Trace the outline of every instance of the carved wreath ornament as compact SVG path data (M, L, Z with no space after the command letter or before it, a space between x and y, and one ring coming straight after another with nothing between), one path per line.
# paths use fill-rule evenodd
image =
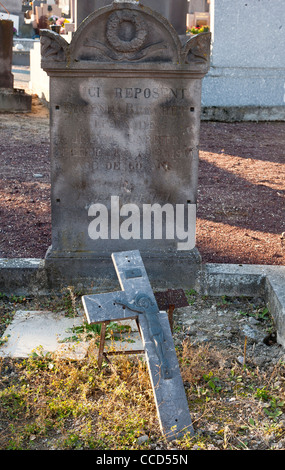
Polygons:
M118 52L125 53L133 52L141 48L146 40L147 32L147 28L146 24L143 20L141 15L127 10L116 11L109 17L106 28L106 37L111 46Z

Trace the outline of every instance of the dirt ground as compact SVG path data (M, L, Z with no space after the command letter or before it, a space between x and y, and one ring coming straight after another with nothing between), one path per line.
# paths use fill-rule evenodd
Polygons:
M204 263L236 263L285 265L285 228L284 212L285 192L285 123L233 123L201 122L197 233L197 245ZM5 258L33 257L43 258L51 242L50 190L49 131L49 118L48 111L39 101L37 97L33 97L32 113L26 114L0 114L0 212L1 216L0 231L0 257Z

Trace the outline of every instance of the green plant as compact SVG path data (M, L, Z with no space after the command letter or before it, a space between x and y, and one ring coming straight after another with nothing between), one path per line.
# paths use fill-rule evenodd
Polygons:
M27 410L27 405L26 398L29 392L29 391L25 385L18 387L13 385L5 389L0 392L0 397L1 407L9 417L11 419L18 419L21 413Z
M226 295L222 295L221 298L221 302L218 302L217 306L221 306L228 305L230 303L231 299L227 296Z
M284 406L284 401L277 399L279 398L272 397L270 401L269 406L268 408L264 408L264 412L267 416L275 421L279 416L283 414L283 412L281 408Z
M22 303L26 302L27 299L26 296L18 296L14 294L8 295L4 293L0 293L0 300L7 300L12 303Z
M82 337L86 340L99 337L101 332L101 324L88 324L87 322L83 322L83 324L79 326L74 327L69 330L73 335L66 338L60 341L62 342L81 341ZM106 331L105 340L113 339L114 340L118 340L121 338L116 334L121 334L126 332L130 332L131 328L129 325L120 325L115 322L111 322L106 326Z
M255 397L264 401L268 401L270 398L270 394L266 389L265 387L261 388L257 388L256 392L255 393Z
M270 315L269 310L267 307L261 307L256 311L255 312L241 311L240 309L239 313L240 315L245 316L252 317L262 321L268 320L270 319Z
M0 346L2 346L7 342L10 335L7 335L7 336L0 338Z
M192 288L193 289L185 290L185 294L189 305L193 305L195 301L198 294L196 290Z
M222 388L219 384L219 378L214 376L212 371L211 371L207 374L205 374L204 373L203 378L214 393L218 393L220 392Z
M269 309L266 307L263 308L258 310L257 314L257 318L262 320L269 319Z
M6 336L1 338L0 339L0 346L1 346L7 342L9 337L11 336L9 335Z
M80 436L72 432L70 433L68 433L68 437L62 440L62 446L66 449L77 449L81 448L82 444L82 441L80 440Z
M255 393L255 397L265 402L267 402L267 406L263 409L264 413L270 418L274 420L280 416L283 413L282 408L283 407L285 402L282 400L271 395L271 393L264 387L262 388L257 388L256 392Z

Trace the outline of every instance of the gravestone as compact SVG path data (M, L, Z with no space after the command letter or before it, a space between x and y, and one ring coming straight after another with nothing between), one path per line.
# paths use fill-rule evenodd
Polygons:
M14 24L15 29L17 30L17 34L21 36L23 24L24 24L24 15L22 11L22 0L5 0L1 2L0 3L0 19L3 19L12 20Z
M93 295L86 295L82 297L84 308L88 323L101 323L126 319L137 319L143 343L155 401L161 429L167 440L182 438L186 433L194 434L186 396L180 372L168 319L166 311L160 313L139 251L129 251L111 254L121 287L122 291ZM101 328L104 336L105 329ZM101 340L105 339L101 335Z
M209 10L209 3L206 1L208 0L190 0L189 5L189 10L188 8L189 13L202 12L208 12Z
M159 13L167 19L171 23L178 33L180 35L185 35L186 31L186 17L188 9L188 0L144 0L143 4L148 7ZM113 0L76 0L76 26L78 27L85 18L94 11L100 8L111 4Z
M0 3L0 11L7 12L8 9L9 13L20 14L20 13L22 10L22 0L6 0Z
M52 15L53 16L60 18L61 16L61 8L54 4L42 4L41 2L41 5L35 7L36 17L36 23L38 28L40 29L44 29L49 28L50 24L49 19Z
M70 16L72 11L72 0L59 0L57 3L58 7L61 8L63 14L67 16Z
M30 111L31 107L31 96L26 94L23 90L13 89L14 79L12 71L13 33L13 22L10 20L0 20L0 112L23 112Z
M214 121L224 121L228 122L241 121L285 121L284 90L285 62L285 36L284 32L285 16L284 0L276 0L272 2L265 0L247 2L242 0L236 0L232 2L227 0L220 0L210 2L211 26L214 36L213 46L211 56L211 69L204 81L203 88L203 119ZM248 28L247 22L250 17L250 28ZM224 21L229 17L234 21Z
M150 9L136 2L115 3L91 14L76 32L70 44L62 37L50 31L43 31L41 35L42 67L50 77L51 179L52 244L46 256L45 265L51 284L80 283L96 278L110 279L110 256L112 252L139 249L152 280L168 282L193 284L201 259L195 244L195 218L198 172L198 155L202 80L209 67L210 33L201 34L182 44L177 33L165 18L158 16Z
M14 80L13 76L11 72L12 64L12 59L13 37L13 22L9 20L0 20L0 88L13 88L13 84Z
M39 0L33 0L32 5L32 11L35 16L36 12L36 7L40 7L42 4L46 4L47 3L46 0L45 1Z

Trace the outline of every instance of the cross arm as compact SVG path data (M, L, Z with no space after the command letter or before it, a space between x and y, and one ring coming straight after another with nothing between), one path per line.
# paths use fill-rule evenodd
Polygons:
M139 311L133 311L128 308L128 304L129 300L126 295L125 291L116 291L118 292L113 292L95 295L86 295L82 297L83 304L88 323L100 323L108 321L117 321L127 319L135 319L139 315Z

